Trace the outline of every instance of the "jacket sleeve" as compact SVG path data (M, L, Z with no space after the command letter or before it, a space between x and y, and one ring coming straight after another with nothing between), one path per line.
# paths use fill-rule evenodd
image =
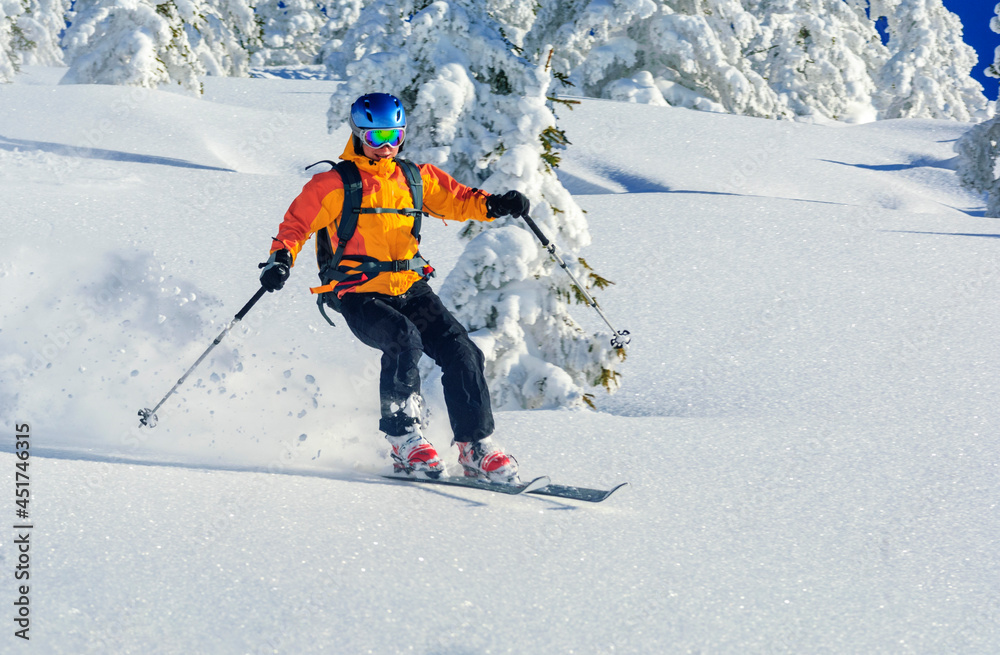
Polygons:
M328 171L314 176L303 188L301 192L290 205L279 228L277 236L273 238L270 253L284 248L290 251L294 261L303 246L316 232L325 227L335 226L341 215L344 195L341 178L336 171Z
M484 191L463 185L440 169L430 164L424 164L420 167L424 190L424 208L436 217L448 220L461 221L469 220L492 221L494 218L487 218L486 198L490 196Z

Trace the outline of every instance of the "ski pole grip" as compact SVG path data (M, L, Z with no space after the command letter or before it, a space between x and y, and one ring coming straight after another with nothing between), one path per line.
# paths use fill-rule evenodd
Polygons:
M235 316L235 320L242 320L243 318L262 296L266 293L266 289L262 286Z
M549 245L549 241L545 235L543 234L538 226L528 214L523 214L521 217L526 223L542 244L543 246L548 247Z

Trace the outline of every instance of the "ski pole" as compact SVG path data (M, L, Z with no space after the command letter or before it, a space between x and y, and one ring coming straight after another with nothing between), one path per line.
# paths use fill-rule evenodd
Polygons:
M146 408L139 410L138 415L140 419L140 427L145 426L152 428L156 426L158 420L156 412L206 357L224 338L235 325L240 322L257 301L266 293L266 289L262 286L234 317L205 351L174 385L153 409Z
M595 309L614 334L611 340L612 347L616 349L623 349L630 341L630 332L626 330L616 330L599 306L569 269L567 264L556 251L555 244L550 242L530 216L526 212L521 217L549 253L569 276L588 304Z

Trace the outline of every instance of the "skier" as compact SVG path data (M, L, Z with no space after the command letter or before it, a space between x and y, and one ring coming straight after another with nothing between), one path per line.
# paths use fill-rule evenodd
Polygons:
M282 288L302 246L316 232L322 286L313 289L327 305L341 312L351 332L364 344L382 351L380 384L381 416L379 427L391 445L395 471L438 479L445 471L440 456L420 431L422 401L417 363L424 352L442 368L442 382L449 419L465 475L503 483L519 482L517 462L491 439L494 425L482 353L425 280L434 271L418 252L420 212L414 210L414 197L423 197L419 210L444 219L489 221L499 216L528 214L529 201L517 190L495 196L461 184L430 163L417 166L396 157L406 138L406 115L401 101L391 94L373 93L360 96L351 106L349 122L353 134L334 169L314 175L287 210L259 279L263 287L271 292ZM345 222L345 216L357 215L353 235ZM350 209L351 198L360 199L360 212Z

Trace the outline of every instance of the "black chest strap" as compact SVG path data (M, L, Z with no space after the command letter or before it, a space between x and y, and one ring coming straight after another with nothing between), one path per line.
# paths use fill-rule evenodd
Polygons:
M317 256L319 267L319 276L324 285L310 290L319 295L317 303L325 319L332 325L331 321L324 310L324 304L339 311L339 299L337 291L366 282L383 272L414 271L425 277L433 274L433 267L418 253L410 260L380 261L369 256L351 255L349 259L360 263L341 270L341 264L347 244L356 232L360 213L392 213L413 216L411 233L419 245L423 211L423 186L419 168L411 161L396 158L395 162L404 175L413 201L413 208L363 208L363 186L360 171L355 163L343 160L335 163L328 160L319 163L330 163L341 177L344 190L343 207L336 234L337 244L334 250L327 227L317 232Z

